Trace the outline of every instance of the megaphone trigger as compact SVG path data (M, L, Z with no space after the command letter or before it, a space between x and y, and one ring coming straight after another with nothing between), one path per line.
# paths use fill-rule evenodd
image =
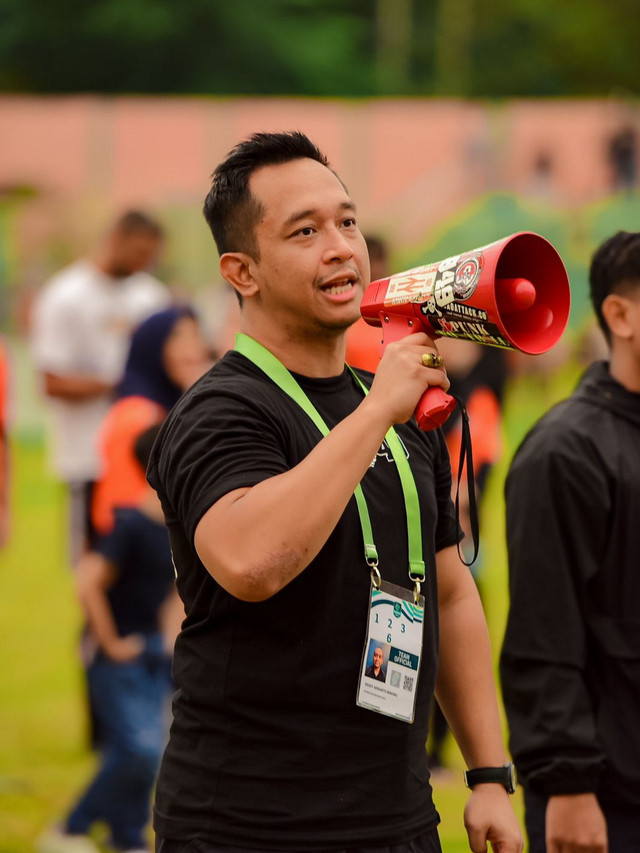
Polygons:
M436 386L432 386L427 389L420 399L414 414L417 423L420 429L424 431L429 431L441 426L446 422L455 407L456 403L455 399L449 395L441 388Z

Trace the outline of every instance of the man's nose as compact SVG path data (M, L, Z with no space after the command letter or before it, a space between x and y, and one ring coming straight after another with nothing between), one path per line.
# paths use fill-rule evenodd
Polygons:
M323 260L327 263L337 260L343 261L351 258L354 253L354 248L353 243L339 228L332 228L328 235L325 250L323 254Z

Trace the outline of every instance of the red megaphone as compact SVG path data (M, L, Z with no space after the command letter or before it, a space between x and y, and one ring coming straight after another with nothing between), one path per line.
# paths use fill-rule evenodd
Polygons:
M413 333L423 331L433 337L449 337L475 341L490 346L514 349L531 354L539 354L548 350L559 340L568 322L570 303L570 291L567 273L559 254L547 240L533 232L519 232L490 244L440 261L411 269L371 283L365 292L360 311L367 324L382 327L381 353L387 344ZM455 400L438 387L430 387L420 399L415 415L419 427L424 430L434 429L444 423L455 405Z

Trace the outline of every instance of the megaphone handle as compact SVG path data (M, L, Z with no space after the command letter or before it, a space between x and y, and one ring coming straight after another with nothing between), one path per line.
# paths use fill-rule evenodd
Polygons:
M442 388L436 386L432 386L423 394L419 401L414 414L419 428L424 431L429 431L441 426L448 418L455 407L456 403L455 399L451 396L445 393Z

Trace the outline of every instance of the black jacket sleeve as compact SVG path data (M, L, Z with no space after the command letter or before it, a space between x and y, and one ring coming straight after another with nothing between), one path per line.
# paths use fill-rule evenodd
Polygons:
M593 442L553 421L537 425L517 452L506 481L507 540L510 578L510 608L500 665L503 695L510 731L510 745L521 781L533 791L546 795L595 791L604 760L596 732L595 710L587 669L588 643L587 618L587 587L598 571L605 542L605 520L610 500L606 474Z

